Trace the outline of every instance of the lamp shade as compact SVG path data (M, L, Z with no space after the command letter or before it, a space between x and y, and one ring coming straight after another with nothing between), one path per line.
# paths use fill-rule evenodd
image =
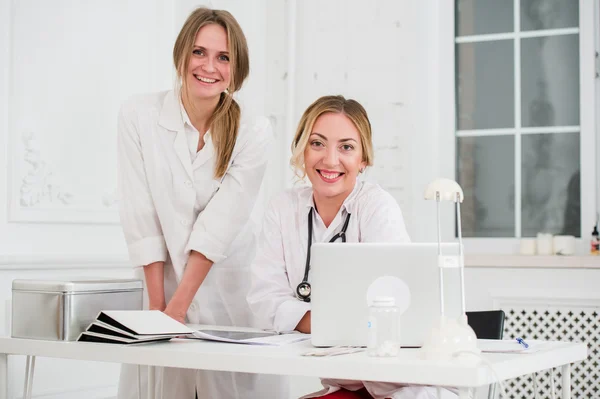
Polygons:
M427 200L436 200L437 198L436 194L439 193L440 201L450 201L457 202L457 192L458 194L458 201L462 203L464 196L463 191L459 184L455 181L450 179L444 178L438 178L428 184L423 197Z

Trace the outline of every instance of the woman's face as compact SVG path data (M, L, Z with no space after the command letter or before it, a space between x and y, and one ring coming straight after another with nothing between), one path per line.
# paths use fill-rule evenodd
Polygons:
M217 24L209 24L201 28L197 33L189 62L186 80L188 92L192 98L203 100L217 98L229 87L231 76L230 56L228 47L227 34L224 28Z
M344 200L353 190L359 171L367 165L363 160L360 134L352 121L342 113L330 113L320 115L315 122L304 152L305 169L308 177L312 184L315 197L319 199L323 198Z

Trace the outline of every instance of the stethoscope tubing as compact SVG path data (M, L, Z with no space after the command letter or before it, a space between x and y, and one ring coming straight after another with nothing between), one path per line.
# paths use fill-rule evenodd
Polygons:
M311 207L308 217L308 226L307 253L305 265L305 269L303 279L298 285L296 289L296 294L299 299L310 303L311 290L311 286L308 282L308 278L310 270L311 250L312 243L313 225L312 221L313 219L313 212L314 208ZM341 231L333 236L328 243L332 243L341 238L344 244L346 241L346 232L349 222L351 214L348 213ZM309 294L301 294L302 289L307 290Z

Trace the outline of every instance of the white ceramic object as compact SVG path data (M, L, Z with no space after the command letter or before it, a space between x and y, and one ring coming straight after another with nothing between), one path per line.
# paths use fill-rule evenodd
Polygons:
M532 238L524 238L520 240L520 248L519 253L522 255L535 255L536 253L536 239Z
M537 254L540 255L554 255L553 246L553 238L552 234L538 233L536 238Z
M554 254L559 255L575 255L575 250L576 242L574 236L566 235L553 236L553 250Z

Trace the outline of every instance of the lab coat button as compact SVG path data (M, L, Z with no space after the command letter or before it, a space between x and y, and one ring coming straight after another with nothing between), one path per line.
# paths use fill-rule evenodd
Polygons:
M196 310L197 307L195 303L191 303L190 308L189 306L189 310L193 311L197 311Z
M184 183L185 186L189 188L192 188L193 186L192 181L188 180L187 179Z
M185 226L189 225L190 222L188 221L190 220L182 219L181 218L180 223Z

